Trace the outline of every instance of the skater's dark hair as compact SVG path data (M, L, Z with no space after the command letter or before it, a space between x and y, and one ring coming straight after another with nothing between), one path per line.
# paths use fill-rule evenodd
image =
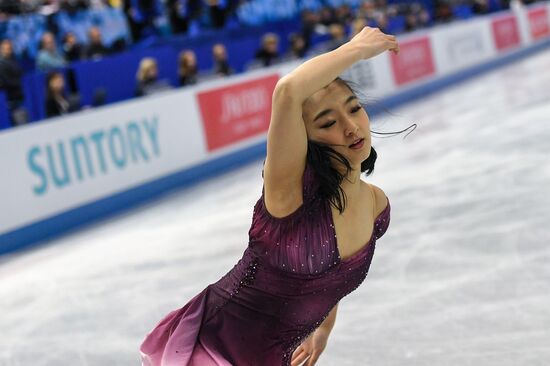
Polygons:
M308 141L307 159L307 163L311 165L314 171L319 184L319 193L322 199L327 199L341 213L345 210L346 204L346 196L341 186L342 182L352 170L352 168L347 158L327 145L318 143L312 141ZM377 153L371 145L371 151L369 157L361 163L361 172L370 175L374 169L375 162L377 158ZM331 162L331 158L342 165L345 169L345 173L341 173Z
M346 157L342 154L336 151L328 145L308 140L307 158L307 164L310 164L315 174L315 178L319 183L319 193L322 198L328 200L341 214L345 210L347 198L341 186L342 181L346 178L353 169ZM369 157L361 163L361 173L365 173L368 176L373 172L378 155L375 149L371 145L371 149ZM401 133L412 128L411 133L416 127L415 123L403 130L392 132L381 132L371 131L372 134L387 135L393 135ZM343 174L333 165L332 160L346 168Z

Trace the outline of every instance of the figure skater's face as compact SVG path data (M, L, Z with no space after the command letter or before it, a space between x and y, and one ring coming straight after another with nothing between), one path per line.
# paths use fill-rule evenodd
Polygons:
M371 148L370 122L367 114L350 88L341 79L336 79L326 87L316 92L303 103L303 118L305 123L308 139L318 143L330 145L336 151L344 155L352 166L357 166L369 157Z

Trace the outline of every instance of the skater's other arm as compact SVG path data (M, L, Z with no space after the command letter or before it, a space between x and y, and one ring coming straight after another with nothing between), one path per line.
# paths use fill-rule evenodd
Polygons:
M335 323L336 313L338 304L336 304L322 323L313 333L309 335L307 339L299 346L294 351L291 358L291 366L295 366L302 365L303 362L307 360L304 366L313 366L315 364L326 347L329 335Z
M332 330L335 324L337 311L338 303L332 308L332 309L329 313L329 314L317 329L316 331L327 332L327 336Z

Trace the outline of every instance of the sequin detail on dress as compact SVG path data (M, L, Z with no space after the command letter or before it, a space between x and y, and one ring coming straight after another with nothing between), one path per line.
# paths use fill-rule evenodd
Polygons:
M182 308L169 313L147 336L140 348L143 366L218 366L222 365L249 366L289 366L292 353L297 346L322 323L336 303L359 286L365 279L374 253L376 241L387 231L390 219L390 204L376 217L370 240L354 254L342 260L339 256L329 203L319 198L313 170L307 165L303 178L303 204L293 213L283 218L275 218L266 210L262 196L255 205L249 235L249 243L238 263L218 281L210 285Z

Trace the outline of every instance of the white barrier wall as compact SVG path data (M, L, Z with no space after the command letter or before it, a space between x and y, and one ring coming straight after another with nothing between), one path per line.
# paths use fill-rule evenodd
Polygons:
M6 234L51 217L162 178L200 165L265 141L271 110L271 95L278 79L301 63L295 62L211 82L188 88L57 118L5 131L0 133L0 170L3 174L0 184L0 254L4 245L11 245L7 241L20 239ZM400 36L401 51L399 55L386 53L374 59L360 62L347 71L367 91L367 95L379 98L395 95L426 83L544 42L550 40L550 3L512 12L505 12Z

